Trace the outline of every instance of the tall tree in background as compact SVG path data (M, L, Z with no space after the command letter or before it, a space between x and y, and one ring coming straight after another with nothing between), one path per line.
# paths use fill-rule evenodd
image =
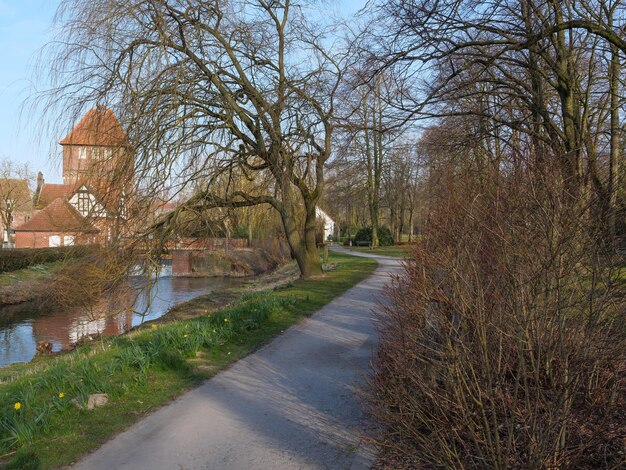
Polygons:
M174 229L177 217L185 211L221 207L245 207L267 204L280 213L286 239L304 277L322 272L315 242L315 208L324 190L324 165L330 156L334 95L342 73L340 63L324 47L324 34L310 27L301 6L292 1L240 0L64 0L58 14L63 38L52 62L57 85L50 96L50 103L69 103L77 110L91 103L108 103L119 115L137 152L137 181L144 193L158 193L163 180L192 181L199 176L209 183L165 219L159 227L164 233ZM264 183L251 189L216 194L209 182L232 171L246 174L250 182L258 178Z
M609 225L615 225L610 215L616 213L617 191L620 187L619 152L621 135L620 116L624 109L624 98L620 92L621 66L626 50L623 34L626 9L621 0L599 0L592 2L570 2L521 0L512 3L498 0L478 4L463 0L436 2L429 0L388 0L379 6L381 48L372 54L376 70L391 68L397 73L413 76L419 85L412 89L412 97L405 93L396 104L420 118L466 117L473 120L474 129L468 141L477 165L490 164L498 167L503 161L503 154L533 155L532 167L539 170L545 162L559 164L567 195L572 201L589 207Z
M389 213L389 225L393 236L396 241L401 242L403 234L407 232L411 242L414 234L414 220L417 201L417 191L420 181L418 155L418 145L411 141L399 141L389 151L383 173L383 185L382 198Z
M338 141L338 158L343 161L358 166L364 176L363 184L366 190L367 202L372 230L372 246L376 248L379 244L378 229L381 224L381 191L384 168L395 140L402 134L402 120L389 104L397 93L394 81L384 74L379 74L368 80L363 74L354 73L347 82L342 92L343 100L340 119L341 131Z

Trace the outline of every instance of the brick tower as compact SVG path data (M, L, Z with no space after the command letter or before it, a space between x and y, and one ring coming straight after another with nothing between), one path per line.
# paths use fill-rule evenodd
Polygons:
M67 136L59 142L63 149L63 180L65 185L72 185L78 182L89 182L98 186L107 181L132 179L133 170L130 146L125 133L115 115L110 109L100 105L95 108L89 110ZM125 174L121 178L120 174Z

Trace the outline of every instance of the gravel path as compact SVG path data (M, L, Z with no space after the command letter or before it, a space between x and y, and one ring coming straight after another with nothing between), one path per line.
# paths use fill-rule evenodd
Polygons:
M346 469L369 468L372 460L371 452L359 443L363 417L355 391L357 385L369 371L369 365L376 339L372 328L371 311L390 273L399 270L400 260L375 256L381 265L373 275L327 305L309 318L289 329L266 346L137 423L82 460L72 468L93 470L130 469L225 469L229 470L262 469Z

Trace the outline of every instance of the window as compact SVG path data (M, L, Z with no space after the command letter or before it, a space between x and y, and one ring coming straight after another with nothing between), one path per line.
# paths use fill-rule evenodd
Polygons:
M100 149L97 147L92 147L91 152L91 156L93 160L98 160L100 156Z
M63 238L63 246L73 246L74 244L74 236L70 236L66 235Z
M91 208L89 192L85 191L79 191L77 194L77 207L79 212L84 215L88 214Z
M110 159L112 156L112 148L105 148L105 157L106 159Z
M79 147L79 153L78 158L81 159L86 159L87 157L87 152L85 147Z

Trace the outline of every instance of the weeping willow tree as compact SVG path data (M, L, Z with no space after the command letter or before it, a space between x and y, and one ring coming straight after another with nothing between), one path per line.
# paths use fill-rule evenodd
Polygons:
M322 272L315 242L315 209L324 189L324 165L330 156L335 92L342 75L342 60L327 51L328 37L307 22L307 6L286 0L63 0L57 14L61 40L51 44L54 85L47 96L48 109L73 109L76 113L97 103L109 106L118 115L133 145L136 157L135 181L142 194L162 194L167 183L195 189L190 198L154 226L164 233L175 231L177 221L187 210L195 214L216 207L236 208L268 205L279 213L290 249L304 277ZM243 179L252 184L215 185L215 181Z

